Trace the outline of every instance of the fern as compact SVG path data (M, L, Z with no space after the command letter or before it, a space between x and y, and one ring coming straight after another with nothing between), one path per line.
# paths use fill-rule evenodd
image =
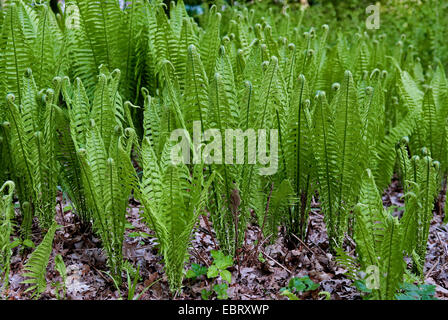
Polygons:
M403 96L403 99L407 112L398 125L391 129L389 133L379 145L378 143L376 150L377 156L377 160L374 171L376 183L380 190L382 190L389 184L394 168L396 153L393 151L397 142L404 136L408 136L414 131L420 110L421 100L421 93L416 87L415 83L407 73L401 73L400 77L399 88Z
M48 8L46 4L43 4L38 6L39 13L38 18L39 19L36 34L36 39L32 46L36 53L34 57L33 65L39 66L34 68L36 82L39 87L47 87L51 86L52 81L55 76L59 75L59 71L61 71L58 61L61 57L63 43L62 33L57 24L56 18L52 10Z
M27 40L26 30L20 18L26 7L21 0L18 3L14 2L8 5L6 15L2 27L2 35L0 43L1 53L1 59L0 70L2 74L0 86L0 95L3 101L0 104L2 106L1 114L5 114L5 104L3 98L10 93L16 95L18 104L22 104L22 82L26 69L31 66L33 57L30 44ZM36 37L33 34L28 36Z
M289 221L291 232L299 234L301 238L304 238L306 233L307 219L310 203L310 199L312 191L311 181L314 175L312 168L313 166L311 161L312 155L312 148L309 141L312 137L311 127L309 121L310 97L308 85L304 76L300 75L298 81L294 81L293 92L295 93L291 100L291 104L287 122L285 149L285 159L288 176L294 183L295 196L300 200L294 210L294 216L290 217Z
M338 147L335 135L336 135L334 121L333 117L324 92L319 92L317 96L317 105L314 114L315 119L314 122L313 139L315 144L313 151L316 162L316 173L319 184L319 192L321 199L322 209L324 210L328 234L333 243L339 243L342 231L337 229L336 222L340 204L338 190L337 178L339 174L338 161Z
M47 285L46 278L46 271L49 260L52 250L54 236L56 231L58 227L57 223L54 222L46 234L44 238L37 248L33 251L30 257L24 267L23 277L26 278L22 283L31 285L27 288L26 292L33 291L33 296L38 299L45 290Z
M40 219L41 227L49 228L53 220L55 203L58 168L55 157L56 157L55 143L57 120L56 115L58 108L55 104L59 96L55 94L59 91L60 79L56 78L54 84L54 89L49 89L44 93L40 93L40 102L38 98L39 94L31 70L27 69L22 81L22 102L20 109L15 103L15 98L12 94L8 96L8 119L10 124L9 137L9 148L13 151L12 160L12 167L14 171L14 175L19 181L19 192L22 200L31 202L32 210L36 212ZM25 228L23 237L27 238L29 230ZM30 222L32 216L28 215L26 224Z
M414 261L414 270L421 276L423 276L424 259L426 256L426 249L429 233L429 229L433 214L434 201L438 192L439 184L440 164L432 159L428 153L428 149L424 148L422 158L418 156L414 156L409 160L405 145L401 145L399 149L400 166L402 169L405 192L405 206L406 210L402 219L403 246L408 255L412 257Z
M190 178L188 170L184 165L177 166L170 163L169 155L173 146L170 142L166 143L160 159L155 153L148 138L145 138L142 148L143 174L140 191L140 197L145 208L145 215L149 224L155 231L161 245L161 253L164 258L165 268L172 292L181 288L184 271L184 265L192 231L207 201L208 190L214 178L214 174L205 181L203 175L203 166L196 166Z
M7 181L0 189L0 259L0 294L7 290L9 284L10 262L12 252L11 249L10 235L11 235L13 226L12 219L13 210L12 203L14 192L15 186L12 181Z
M287 236L296 235L306 242L311 199L314 195L323 213L332 252L337 253L353 279L358 279L369 265L377 266L382 274L379 288L372 291L376 299L392 299L405 269L402 265L404 253L413 260L413 272L422 275L434 198L444 184L447 171L448 87L443 62L448 55L443 40L445 7L439 4L423 6L409 2L383 4L388 14L382 18L382 33L364 29L365 11L353 9L350 3L316 5L306 8L293 2L276 6L267 1L231 5L223 0L203 4L201 13L193 17L182 0L167 4L160 0L132 2L67 0L52 12L47 1L8 0L0 2L0 181L14 180L19 207L21 238L29 239L34 217L44 232L53 224L58 186L68 198L85 227L91 225L102 241L114 281L119 284L123 267L122 247L129 196L134 195L143 202L147 223L157 234L171 289L175 291L182 286L183 270L191 235L199 214L209 214L220 248L238 260L249 223L258 223L265 235L276 234L280 227L286 227ZM235 166L222 160L239 158L241 150L224 153L236 141L225 141L225 129L233 129L238 141L259 130L278 130L277 173L264 177L261 163L249 163L249 156ZM399 222L383 209L380 196L396 174L404 188L405 211ZM169 136L175 129L187 129L186 137L194 162L187 165L174 166L169 160L173 145ZM217 163L198 157L212 149L212 138L201 134L211 128L224 149ZM341 250L347 232L354 237L357 247L357 260ZM349 18L352 23L340 25Z
M104 69L96 88L94 100L91 107L82 83L78 78L73 88L67 84L62 90L69 104L70 131L73 144L67 140L68 153L65 157L65 164L74 168L65 168L65 179L73 180L71 194L83 192L76 202L82 212L87 209L93 218L95 229L101 237L107 253L113 277L117 282L121 283L122 255L122 248L128 198L132 190L137 185L135 172L130 159L131 148L134 142L135 132L132 128L123 129L123 107L117 97L117 84L119 80L119 72L110 74Z
M405 268L402 243L401 241L402 233L398 219L391 216L383 209L380 195L376 189L374 178L370 170L367 171L364 177L360 200L355 211L355 235L356 247L359 258L360 265L362 270L375 267L374 271L378 280L377 287L372 289L374 298L387 300L394 299L397 290L402 282Z

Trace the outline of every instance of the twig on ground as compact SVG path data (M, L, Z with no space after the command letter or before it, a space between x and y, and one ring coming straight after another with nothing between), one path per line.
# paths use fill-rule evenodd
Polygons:
M292 274L292 272L284 266L281 264L276 260L267 254L262 250L259 251L269 259L279 266L290 274Z
M219 247L216 242L213 235L210 224L206 215L202 215L203 220L206 226L213 243L215 248L215 250L219 250Z
M192 248L196 257L204 262L207 267L211 266L210 265L210 263L198 252L196 248L192 247L194 248Z
M91 264L88 265L93 268L106 282L107 283L108 283L112 280L107 278L102 274L102 271L98 270L96 267Z
M292 236L298 240L310 253L315 254L301 239L294 234L292 232Z
M436 235L446 255L448 256L448 250L446 244L442 241L438 232L435 232Z
M438 265L440 261L440 257L439 256L437 261L431 268L427 273L425 276L425 278L429 278L433 272L433 271L437 265Z

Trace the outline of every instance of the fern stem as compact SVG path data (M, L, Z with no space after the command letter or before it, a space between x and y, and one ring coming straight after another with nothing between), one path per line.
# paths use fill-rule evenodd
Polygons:
M109 49L108 32L107 28L106 21L108 17L104 10L104 5L105 1L100 1L99 0L102 13L102 18L101 20L103 25L104 31L104 41L105 39L106 52L107 64L109 68L113 66L110 63Z
M323 103L321 101L320 104L320 109L322 126L324 149L324 157L326 172L326 181L328 193L329 217L329 236L331 243L334 239L334 235L333 214L333 203L331 186L330 181L329 163L327 147L327 141L325 121L326 121L324 117Z
M45 30L47 20L48 10L45 6L45 13L43 21L42 36L41 46L40 59L40 70L39 74L38 83L41 84L41 80L43 72L44 58L44 53L45 35Z
M19 99L19 105L20 105L22 100L21 97L21 91L22 93L21 86L21 77L19 74L19 69L17 57L18 57L17 51L16 44L14 29L13 17L13 13L11 13L10 25L11 29L12 43L13 43L14 55L15 68L17 85L18 92L17 92Z
M81 170L83 171L88 188L89 191L95 207L95 211L102 230L102 235L105 239L104 244L106 247L107 251L112 253L112 249L110 245L110 241L108 233L106 227L105 229L105 224L102 218L101 212L97 203L97 198L94 193L91 184L90 180L88 177L87 172L85 167L86 165L83 160L80 163Z
M340 212L342 205L343 197L342 199L344 184L344 177L345 163L346 147L347 137L348 115L348 107L349 103L348 99L349 91L350 79L351 78L347 77L347 86L345 94L345 107L344 128L344 132L343 139L341 167L340 171L341 173L340 183L339 200L338 211L336 219L336 232L338 233L340 232L341 214L346 214ZM347 209L342 210L348 210Z

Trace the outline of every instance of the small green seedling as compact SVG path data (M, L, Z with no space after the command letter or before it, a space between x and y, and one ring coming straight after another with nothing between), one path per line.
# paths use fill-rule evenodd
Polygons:
M228 288L232 281L232 277L231 272L227 269L233 266L233 258L224 254L223 252L214 250L211 253L213 260L212 266L207 267L196 264L192 264L192 268L187 271L186 278L196 281L200 276L206 275L208 279L211 279L209 289L203 289L201 292L201 296L203 300L209 300L215 292L217 299L222 300L228 299ZM217 283L219 277L221 281Z
M137 232L132 232L128 234L129 237L134 238L140 237L143 238L149 238L150 236L151 235L145 232L139 231Z
M218 300L223 300L228 299L228 285L232 283L232 278L231 273L227 269L233 266L233 258L224 254L223 252L213 250L211 254L214 260L212 265L208 268L207 273L207 278L216 280L220 276L223 282L214 285L212 290L216 293Z
M227 269L233 265L233 260L231 256L226 256L220 251L212 251L211 254L214 260L212 265L208 268L207 275L208 278L215 278L219 276L225 281L230 284L232 282L231 273Z
M186 278L196 280L200 277L207 274L208 268L204 266L198 265L200 264L192 264L192 268L188 270L186 274Z
M36 246L33 241L29 239L25 239L24 241L23 239L22 246L25 248L35 248Z
M396 295L397 300L439 300L435 296L435 286L433 285L425 284L417 285L409 283L405 283L400 286L401 293Z
M372 292L372 290L368 288L365 282L365 280L361 279L359 279L354 281L354 285L357 289L360 292L366 294L371 294Z
M213 286L214 291L217 295L217 298L220 300L225 300L229 298L228 293L228 284L224 283L220 284L217 284Z
M153 282L148 286L143 289L140 293L136 295L136 290L138 282L141 278L140 279L139 265L136 270L128 261L125 261L123 267L126 272L127 284L128 289L127 300L139 300L147 290L148 290L155 284L161 280L161 278ZM122 297L120 286L114 277L111 276L109 272L105 272L112 280L118 292L119 300L123 300L123 295Z
M203 289L201 292L201 298L204 300L209 300L211 297L213 293L213 291L211 290Z
M312 281L308 276L305 276L301 278L295 277L291 278L289 282L287 287L282 288L280 291L282 295L286 296L291 300L299 300L298 295L300 295L305 292L309 291L313 291L319 288L319 284Z

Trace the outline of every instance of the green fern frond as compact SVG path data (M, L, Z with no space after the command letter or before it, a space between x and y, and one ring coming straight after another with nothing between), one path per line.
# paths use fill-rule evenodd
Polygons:
M45 290L47 285L46 278L46 271L49 260L52 250L54 236L56 231L59 226L54 222L46 234L44 238L37 248L33 251L29 259L24 267L24 271L23 275L26 279L21 283L30 284L30 288L27 288L26 292L33 291L33 296L38 299Z
M27 42L23 21L21 15L24 5L20 2L13 2L8 6L2 30L2 34L0 42L0 70L2 74L0 85L0 97L4 98L9 93L14 94L17 98L17 102L20 106L22 102L22 80L27 68L31 67L33 56L28 40ZM0 110L2 114L6 111L2 108ZM0 102L0 106L4 106L4 102Z
M10 272L10 262L12 251L10 238L13 228L12 217L13 219L13 206L12 206L15 184L11 181L7 181L0 188L0 283L1 281L0 290L0 296L8 288Z
M335 126L332 112L326 100L325 92L319 92L316 98L316 109L314 113L314 122L313 138L315 145L313 151L316 162L316 169L317 179L319 183L319 193L329 236L336 245L340 242L341 232L337 228L337 218L339 210L339 195L338 191L340 187L338 184L338 178L340 174L338 163L339 163L338 144L337 145Z

